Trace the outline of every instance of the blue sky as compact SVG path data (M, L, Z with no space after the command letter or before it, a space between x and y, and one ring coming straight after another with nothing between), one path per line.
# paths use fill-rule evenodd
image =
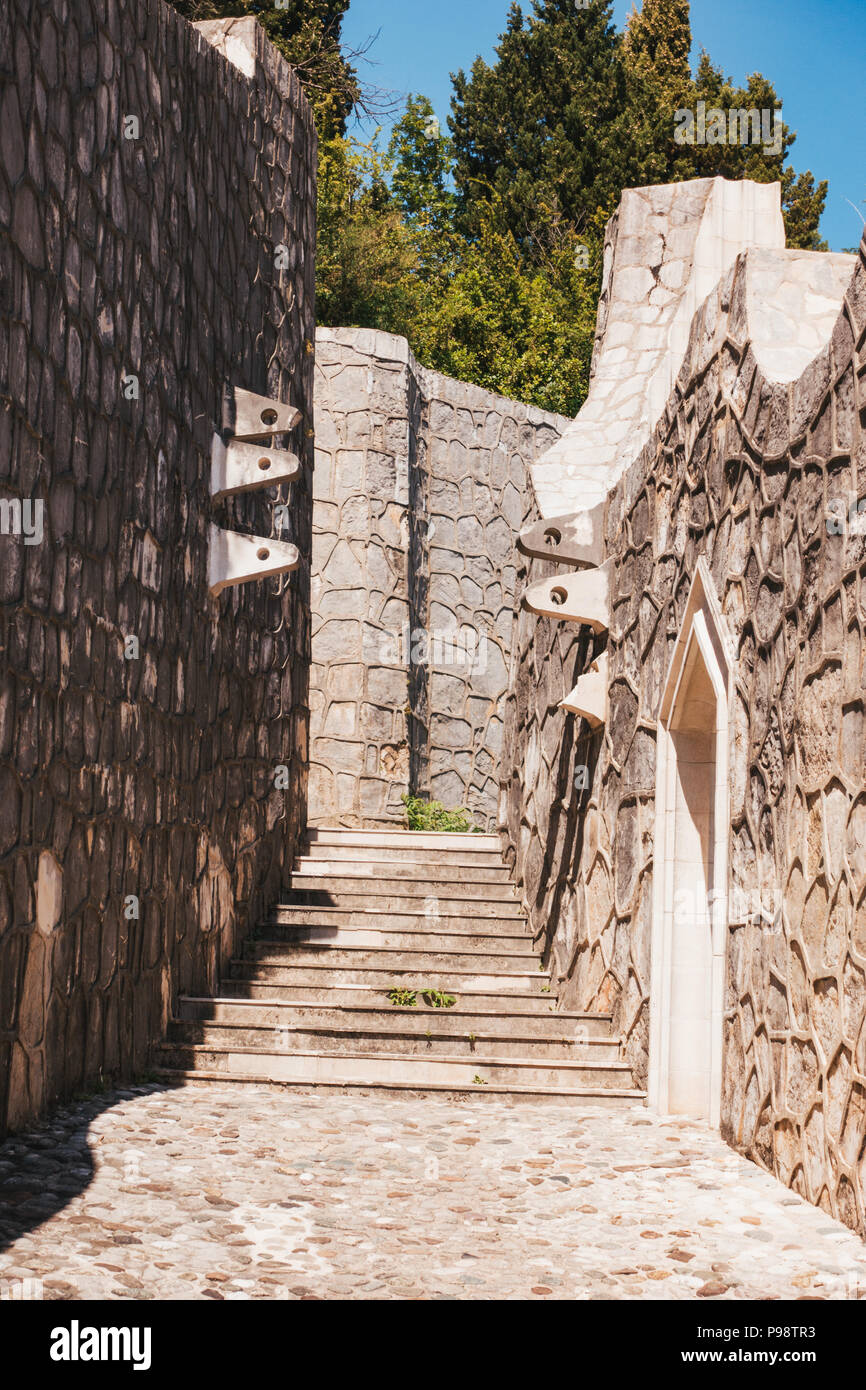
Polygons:
M783 101L784 120L799 136L790 156L796 170L811 169L817 178L829 178L830 188L821 230L833 250L858 244L863 224L845 199L850 199L866 216L866 143L864 125L866 106L866 0L691 0L693 59L704 46L715 63L740 82L751 71L760 71L773 82ZM402 94L411 91L429 96L443 124L450 108L450 72L469 67L478 54L490 59L510 6L507 0L353 0L344 24L344 37L354 46L379 30L380 34L360 70L365 80ZM619 28L632 8L631 0L616 0L613 11Z

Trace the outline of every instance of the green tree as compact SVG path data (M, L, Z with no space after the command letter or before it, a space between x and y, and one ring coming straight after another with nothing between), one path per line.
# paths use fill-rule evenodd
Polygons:
M624 35L613 31L610 0L590 0L587 10L576 9L573 0L533 0L529 17L514 3L492 65L477 59L468 78L462 70L454 76L451 127L454 138L458 223L468 235L476 235L487 206L493 206L522 247L543 245L545 228L561 218L596 242L624 187L715 175L781 182L787 235L790 246L822 247L817 228L828 188L809 172L799 174L785 161L796 136L784 126L778 153L761 145L678 145L674 140L676 110L695 108L699 99L721 109L777 109L782 105L770 81L753 73L744 87L737 87L703 55L693 78L689 66L691 35L687 0L648 0L631 15Z
M759 73L750 74L744 87L739 87L712 64L707 52L702 52L693 86L692 106L703 99L708 109L775 112L779 130L778 151L759 143L736 143L681 146L675 165L677 177L701 177L720 175L730 179L748 179L762 183L780 181L782 186L782 207L788 246L807 249L827 249L818 229L828 190L827 181L816 182L810 170L798 175L786 160L797 137L781 119L781 101L771 83Z
M450 184L453 156L453 143L442 131L429 98L410 94L402 117L394 127L389 146L389 153L393 167L391 182L392 195L405 220L413 226L439 233L447 232L452 226L456 199Z
M611 22L611 0L592 0L589 9L577 10L573 0L533 0L532 14L527 21L519 5L513 3L492 66L477 58L468 77L462 70L452 77L454 92L450 125L454 141L459 224L469 236L477 233L490 207L522 246L543 244L546 227L562 218L577 229L597 228L612 211L626 181L628 140L626 77L619 40Z
M676 107L691 85L690 55L691 43L690 8L689 0L643 0L642 8L633 10L628 19L623 42L624 52L630 71L664 94L671 106Z
M348 137L336 136L320 143L318 173L317 291L317 322L322 325L373 327L410 336L409 331L414 320L419 256L414 239L390 193L391 160L377 149L376 136L368 144Z
M626 71L629 109L629 181L634 187L672 181L673 135L676 110L691 105L693 84L689 60L691 37L688 0L644 0L642 8L633 10L628 19L622 42L622 53ZM692 177L687 171L678 177Z
M582 268L577 234L562 230L558 241L529 259L512 233L502 227L502 213L494 204L482 218L476 238L464 243L452 273L434 294L419 296L411 341L420 360L427 366L510 397L570 416L576 414L587 394L598 294L597 267Z

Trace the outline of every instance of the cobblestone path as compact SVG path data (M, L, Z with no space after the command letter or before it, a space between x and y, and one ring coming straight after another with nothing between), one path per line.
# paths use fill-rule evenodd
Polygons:
M166 1091L150 1086L77 1103L55 1114L43 1127L0 1145L0 1294L58 1299L435 1298L866 1298L866 1248L859 1238L729 1150L718 1137L693 1122L660 1120L641 1108L617 1111L418 1100L287 1094L266 1090L195 1087Z

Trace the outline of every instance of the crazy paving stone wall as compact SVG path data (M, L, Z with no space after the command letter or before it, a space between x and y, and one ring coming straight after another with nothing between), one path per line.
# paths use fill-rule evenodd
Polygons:
M511 650L517 559L514 544L523 514L529 464L559 437L568 421L419 367L404 339L368 329L320 329L317 336L315 502L312 612L310 823L364 826L400 824L404 813L401 797L408 789L453 807L468 807L477 826L493 829L498 811L498 772Z
M290 488L291 534L307 560L310 533L315 133L299 83L250 20L247 76L160 0L11 0L0 9L0 496L44 501L44 538L0 535L0 1125L21 1126L49 1102L105 1075L131 1073L162 1032L173 991L207 991L235 945L283 884L302 821L309 631L305 572L208 597L208 522L273 535L274 490L214 509L209 493L210 445L226 382L294 402L307 416L292 445L305 459L304 476ZM275 245L288 246L290 267L275 271ZM275 790L274 767L289 768L289 790Z
M502 809L510 855L538 933L544 935L562 984L562 1005L612 1012L639 1082L646 1078L647 1062L656 721L662 689L699 556L705 557L735 643L736 664L731 755L731 886L746 895L776 890L782 913L729 924L721 1128L729 1141L809 1199L866 1234L866 536L838 520L853 498L866 499L866 241L830 341L796 382L781 385L764 375L751 345L746 286L748 256L740 258L696 316L684 365L654 438L609 495L605 544L615 563L608 645L610 676L607 726L590 736L585 723L557 709L591 655L576 639L577 627L519 615L515 678L509 697ZM552 573L551 565L533 561L517 584ZM588 786L574 785L579 766L588 767Z

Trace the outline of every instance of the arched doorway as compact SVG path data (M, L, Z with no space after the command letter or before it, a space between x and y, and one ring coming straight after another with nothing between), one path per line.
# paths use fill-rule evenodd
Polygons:
M719 1124L722 1066L722 1025L727 928L728 832L728 694L730 663L724 625L708 573L702 561L694 581L663 694L658 729L651 992L649 1102L665 1113L682 1113Z

